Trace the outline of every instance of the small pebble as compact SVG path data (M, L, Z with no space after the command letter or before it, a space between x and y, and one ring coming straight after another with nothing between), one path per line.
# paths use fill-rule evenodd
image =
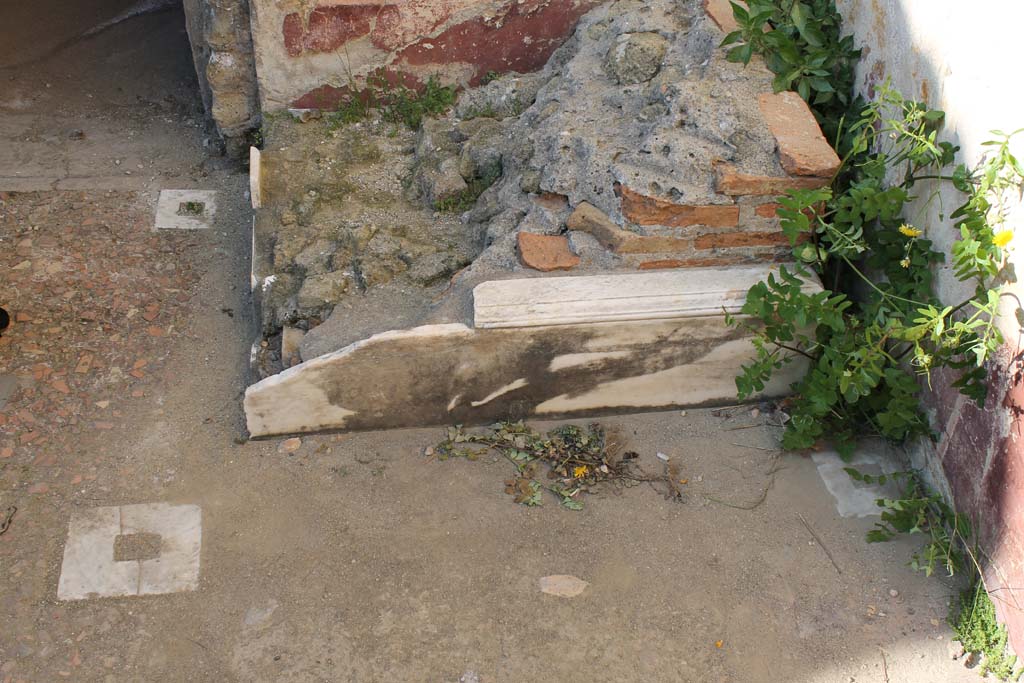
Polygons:
M655 455L661 460L667 462L670 460L670 457L662 452L659 452Z
M281 443L278 450L283 453L292 453L298 450L301 446L301 439L297 437L293 437L285 440Z
M894 589L890 589L889 592L890 597L895 598L896 598L900 595L899 594L898 590Z

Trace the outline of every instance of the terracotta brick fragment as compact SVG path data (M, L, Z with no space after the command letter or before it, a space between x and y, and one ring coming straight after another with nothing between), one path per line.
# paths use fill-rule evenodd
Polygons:
M841 163L839 157L826 140L808 105L796 92L762 93L759 98L760 109L778 145L779 157L784 170L792 175L830 178L838 169Z
M704 10L711 20L725 33L729 33L739 28L732 11L730 0L704 0Z
M83 354L80 358L74 370L78 374L85 374L89 371L93 361L93 356L90 354Z
M518 244L521 261L526 266L544 272L559 270L570 270L579 264L580 258L570 250L567 237L559 235L553 236L521 232L518 235Z
M622 200L622 211L625 218L630 222L645 226L686 227L696 225L702 225L710 227L731 227L739 224L739 207L735 205L681 205L664 199L643 195L620 185L615 188Z
M691 239L663 236L643 236L620 228L603 212L586 202L581 202L567 220L568 229L586 232L594 236L605 248L620 254L637 253L676 253L692 249Z
M706 249L763 246L788 245L788 240L782 232L730 232L728 233L718 233L703 235L694 240L694 248L701 250Z
M766 176L748 174L740 172L732 165L722 163L715 166L716 176L716 192L731 196L776 196L781 195L792 189L815 189L829 185L829 178L812 177Z

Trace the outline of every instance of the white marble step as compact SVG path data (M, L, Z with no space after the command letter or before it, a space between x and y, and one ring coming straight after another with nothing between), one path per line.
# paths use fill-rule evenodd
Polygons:
M750 287L778 270L778 266L765 266L683 269L656 272L537 278L491 281L480 284L474 290L474 327L479 329L527 327L625 321L677 319L738 313ZM819 291L819 283L808 281L804 291Z

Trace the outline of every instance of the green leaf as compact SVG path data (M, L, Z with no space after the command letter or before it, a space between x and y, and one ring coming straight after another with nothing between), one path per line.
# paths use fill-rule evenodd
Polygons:
M561 502L562 506L570 510L578 511L583 509L583 503L575 500L569 497L564 497Z
M797 91L804 100L810 100L810 82L806 79L801 79L798 84Z
M807 16L809 12L804 4L798 1L793 3L793 5L790 11L790 16L794 25L800 33L803 33L806 29Z

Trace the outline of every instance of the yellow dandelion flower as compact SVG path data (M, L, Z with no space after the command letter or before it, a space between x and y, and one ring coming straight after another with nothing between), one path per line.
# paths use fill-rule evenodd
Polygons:
M993 236L993 243L999 247L1005 247L1013 238L1013 230L1004 230L997 233Z
M911 263L910 259L908 258L904 258L899 262L901 267L906 269L910 267Z
M581 478L586 475L588 471L588 467L584 465L585 466L578 466L573 468L573 474L574 478Z
M923 231L919 229L907 224L903 224L899 228L900 233L907 237L913 238L920 237L923 233Z

